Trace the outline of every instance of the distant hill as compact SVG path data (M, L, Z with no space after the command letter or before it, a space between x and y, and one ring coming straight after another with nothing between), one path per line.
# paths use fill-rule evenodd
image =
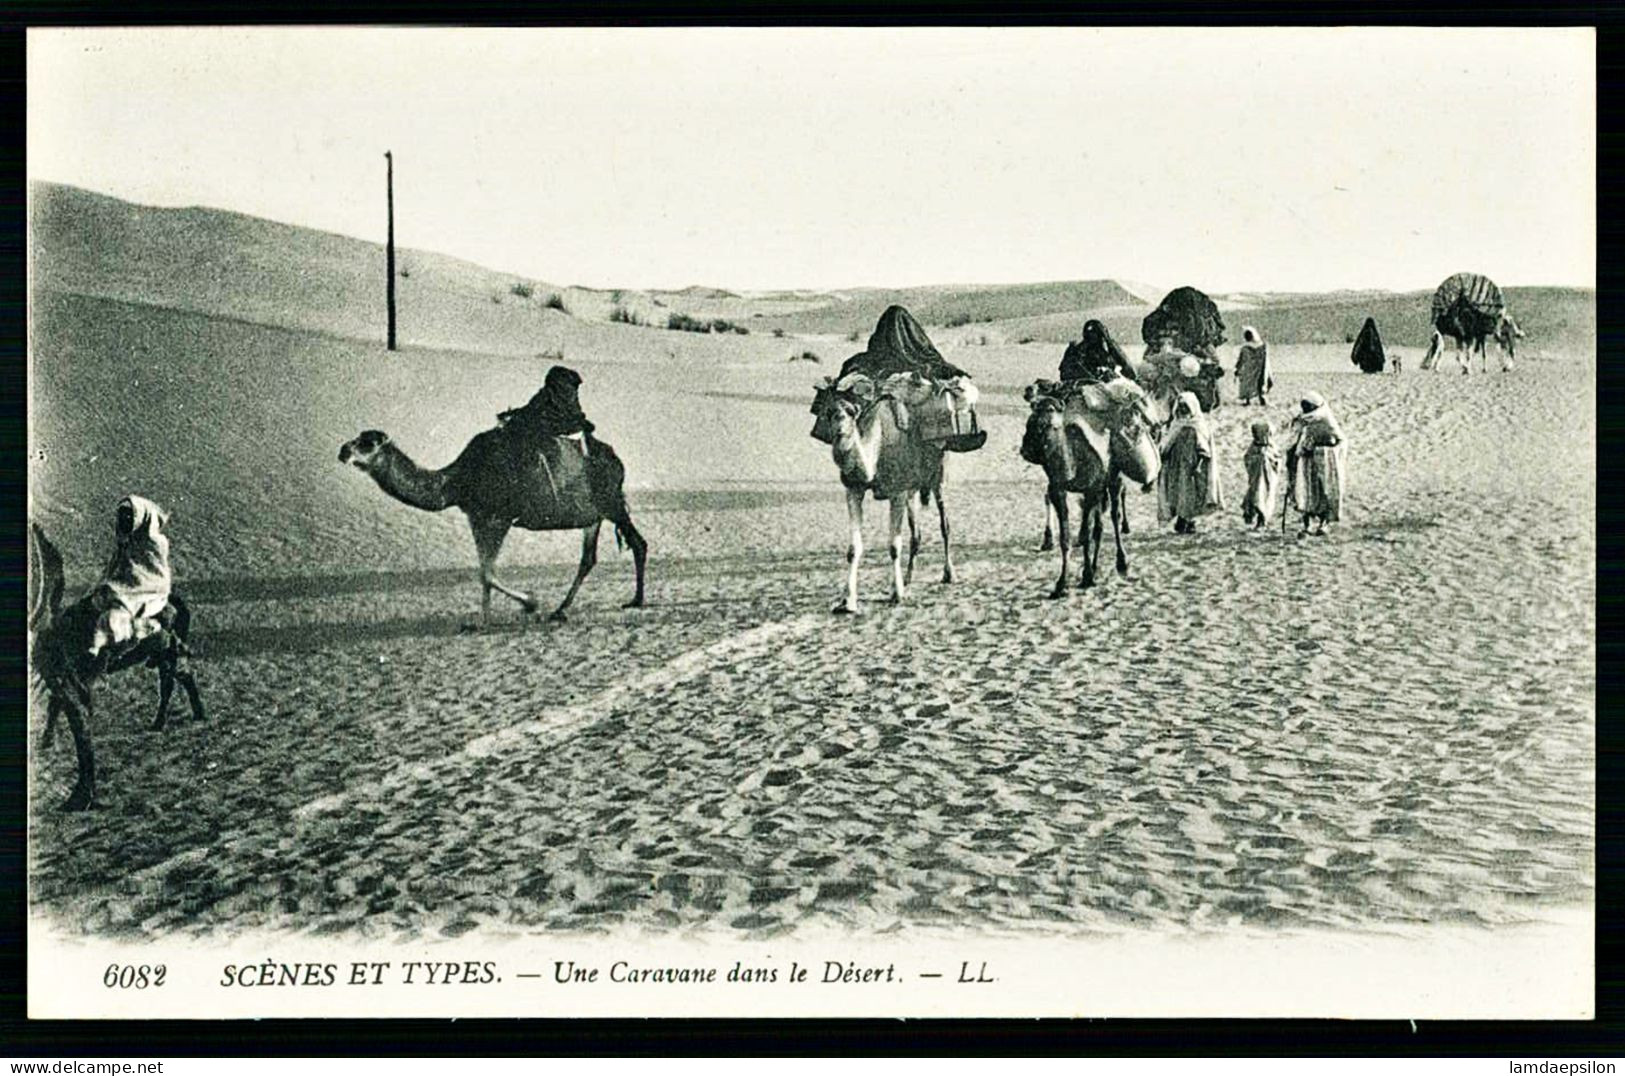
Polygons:
M660 329L660 348L674 353L709 347L723 360L773 355L775 345L752 346L757 336L867 336L887 305L907 307L941 343L1061 343L1078 338L1084 319L1100 317L1125 346L1139 347L1139 323L1167 289L1111 279L1017 284L740 292L698 284L675 290L601 289L561 285L487 268L440 253L398 250L399 335L403 345L527 356L554 354L612 356L618 352L651 350L643 334ZM381 341L384 333L383 247L376 243L217 209L144 207L66 185L33 183L33 280L43 290L134 302L365 341ZM1386 339L1402 345L1426 346L1430 292L1361 290L1326 293L1216 293L1232 344L1249 323L1280 344L1350 341L1368 315L1376 317ZM1560 288L1507 288L1508 302L1528 334L1532 354L1595 348L1595 291ZM705 321L722 319L749 330L751 336L664 332L674 313Z
M956 327L965 324L998 322L1051 314L1075 315L1083 311L1139 304L1138 296L1113 280L1097 280L1005 285L950 285L892 289L871 288L857 289L832 295L825 303L788 314L763 318L763 326L795 332L825 334L860 330L865 336L888 306L901 304L926 326Z

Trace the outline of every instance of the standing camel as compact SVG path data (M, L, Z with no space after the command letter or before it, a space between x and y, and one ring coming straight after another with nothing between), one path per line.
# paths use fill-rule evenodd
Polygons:
M945 450L942 445L926 443L913 433L906 406L892 397L883 397L867 404L826 384L817 386L812 410L821 425L827 424L834 459L846 489L850 527L849 564L846 596L832 611L841 614L858 613L858 571L863 550L862 533L863 506L866 495L872 492L877 500L890 500L890 552L892 571L892 603L903 602L920 544L914 501L917 495L922 505L935 496L944 546L943 583L954 582L948 514L942 496ZM910 536L906 565L903 559L903 528L906 521Z
M586 453L564 438L547 438L540 452L526 451L501 428L478 433L450 465L435 471L419 467L382 432L369 429L339 448L338 458L368 474L386 494L414 508L437 512L456 506L468 517L478 555L482 589L481 627L488 626L493 589L518 602L527 615L539 610L535 597L506 586L495 575L495 564L504 540L513 526L536 531L582 529L583 543L577 574L562 602L548 619L562 622L584 579L595 564L602 521L612 522L617 538L631 548L635 564L636 593L624 607L643 607L647 543L632 523L623 491L624 467L608 444L589 438Z
M1443 356L1445 337L1451 337L1454 357L1463 374L1470 374L1472 360L1475 355L1480 359L1484 372L1489 372L1485 340L1494 339L1500 348L1502 373L1512 369L1515 353L1516 341L1526 335L1509 313L1503 312L1492 323L1472 321L1468 318L1441 323L1436 328L1421 364L1423 369L1436 369Z
M1030 462L1042 464L1043 452L1042 427L1030 425L1024 439L1021 455ZM1043 499L1045 525L1037 552L1051 552L1055 547L1053 520L1055 516L1054 505L1046 489ZM1065 382L1041 381L1025 388L1023 398L1031 408L1042 395L1052 395L1062 390ZM1125 498L1126 480L1119 477L1119 487L1114 495L1120 521L1121 535L1131 534L1130 519ZM1086 537L1081 524L1077 541L1081 545ZM1157 403L1153 400L1150 405L1155 408ZM1153 427L1152 436L1157 433Z
M161 698L152 731L164 728L174 686L178 682L187 694L194 720L206 718L198 689L186 662L191 611L178 593L172 592L158 619L160 630L100 657L91 655L89 648L101 611L86 597L63 607L64 575L62 557L37 525L30 523L30 608L28 623L31 634L30 656L33 673L39 677L47 697L47 720L40 747L42 751L53 744L56 718L65 712L73 736L77 760L77 780L63 809L80 812L95 805L96 766L87 723L94 719L93 684L108 674L141 665L158 669Z
M1037 398L1028 421L1026 440L1042 461L1048 483L1048 498L1055 512L1061 556L1060 575L1049 597L1059 599L1070 591L1069 494L1080 494L1082 513L1079 536L1084 562L1077 585L1091 588L1097 579L1104 509L1110 507L1116 551L1116 573L1125 578L1128 574L1128 563L1123 543L1123 481L1145 485L1156 480L1161 462L1152 433L1153 417L1145 394L1136 392L1129 401L1117 405L1109 422L1097 412L1083 413L1077 406L1049 396Z
M1491 279L1478 273L1462 272L1446 278L1435 291L1431 303L1431 319L1435 332L1422 364L1422 369L1434 369L1442 356L1444 337L1453 340L1456 360L1464 375L1470 372L1472 359L1475 353L1480 357L1487 373L1486 339L1494 338L1501 347L1503 372L1511 369L1515 351L1515 341L1525 335L1507 311L1504 293Z

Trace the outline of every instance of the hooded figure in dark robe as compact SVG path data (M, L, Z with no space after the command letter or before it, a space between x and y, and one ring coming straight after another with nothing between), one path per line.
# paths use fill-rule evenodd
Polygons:
M1084 324L1081 340L1068 345L1061 361L1059 375L1062 381L1080 380L1105 381L1121 376L1137 380L1125 355L1102 322L1092 318Z
M879 381L898 373L912 372L933 380L944 381L957 377L969 377L967 373L947 362L932 343L917 320L904 307L892 305L882 314L864 352L854 355L843 364L837 382L855 370Z
M1365 373L1378 373L1384 370L1386 363L1384 348L1374 319L1368 316L1354 344L1351 356L1353 363Z
M575 371L564 366L553 366L546 374L542 388L520 409L502 413L509 430L534 444L549 436L590 435L595 427L583 412L577 395L583 378Z
M1162 343L1168 342L1175 348L1211 362L1217 362L1216 347L1224 343L1224 324L1219 309L1212 299L1194 287L1184 286L1169 292L1156 309L1146 316L1142 323L1142 338L1149 349L1158 350Z

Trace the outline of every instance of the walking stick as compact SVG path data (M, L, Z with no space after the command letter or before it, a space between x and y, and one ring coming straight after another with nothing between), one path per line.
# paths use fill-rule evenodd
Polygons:
M1287 526L1288 505L1292 496L1292 490L1290 484L1288 489L1284 491L1283 502L1281 512L1281 534L1285 537ZM1289 480L1295 481L1295 465L1292 461L1292 457L1289 456L1289 467L1288 474Z

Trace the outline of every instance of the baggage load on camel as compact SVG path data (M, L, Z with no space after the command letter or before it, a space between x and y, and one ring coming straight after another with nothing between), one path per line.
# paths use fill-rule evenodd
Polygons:
M1103 460L1110 457L1109 437L1115 432L1124 432L1124 449L1148 454L1137 462L1140 470L1154 475L1161 466L1154 441L1128 435L1133 424L1141 424L1151 397L1144 387L1123 376L1104 382L1073 380L1058 382L1039 379L1025 393L1032 410L1020 452L1023 459L1031 463L1043 465L1041 434L1051 412L1059 410L1064 423L1078 431Z
M1491 280L1479 273L1456 273L1443 281L1433 295L1430 318L1435 328L1457 339L1464 339L1478 335L1488 336L1493 334L1506 308L1502 290Z
M1463 307L1486 317L1492 321L1497 320L1505 309L1504 295L1499 287L1487 277L1480 274L1463 272L1455 274L1443 281L1433 296L1431 315L1435 323L1454 308Z
M969 437L980 432L974 408L979 397L978 390L968 378L960 377L944 383L937 383L930 397L915 408L915 414L920 437L927 442L947 442L956 438Z
M1217 306L1209 297L1194 287L1184 286L1171 291L1142 322L1142 339L1150 351L1158 351L1163 345L1208 359L1216 359L1215 349L1225 341L1224 324Z
M1219 405L1218 381L1223 377L1223 369L1216 361L1178 350L1167 350L1149 354L1135 365L1138 380L1155 399L1168 406L1184 391L1194 392L1206 413L1212 413Z

